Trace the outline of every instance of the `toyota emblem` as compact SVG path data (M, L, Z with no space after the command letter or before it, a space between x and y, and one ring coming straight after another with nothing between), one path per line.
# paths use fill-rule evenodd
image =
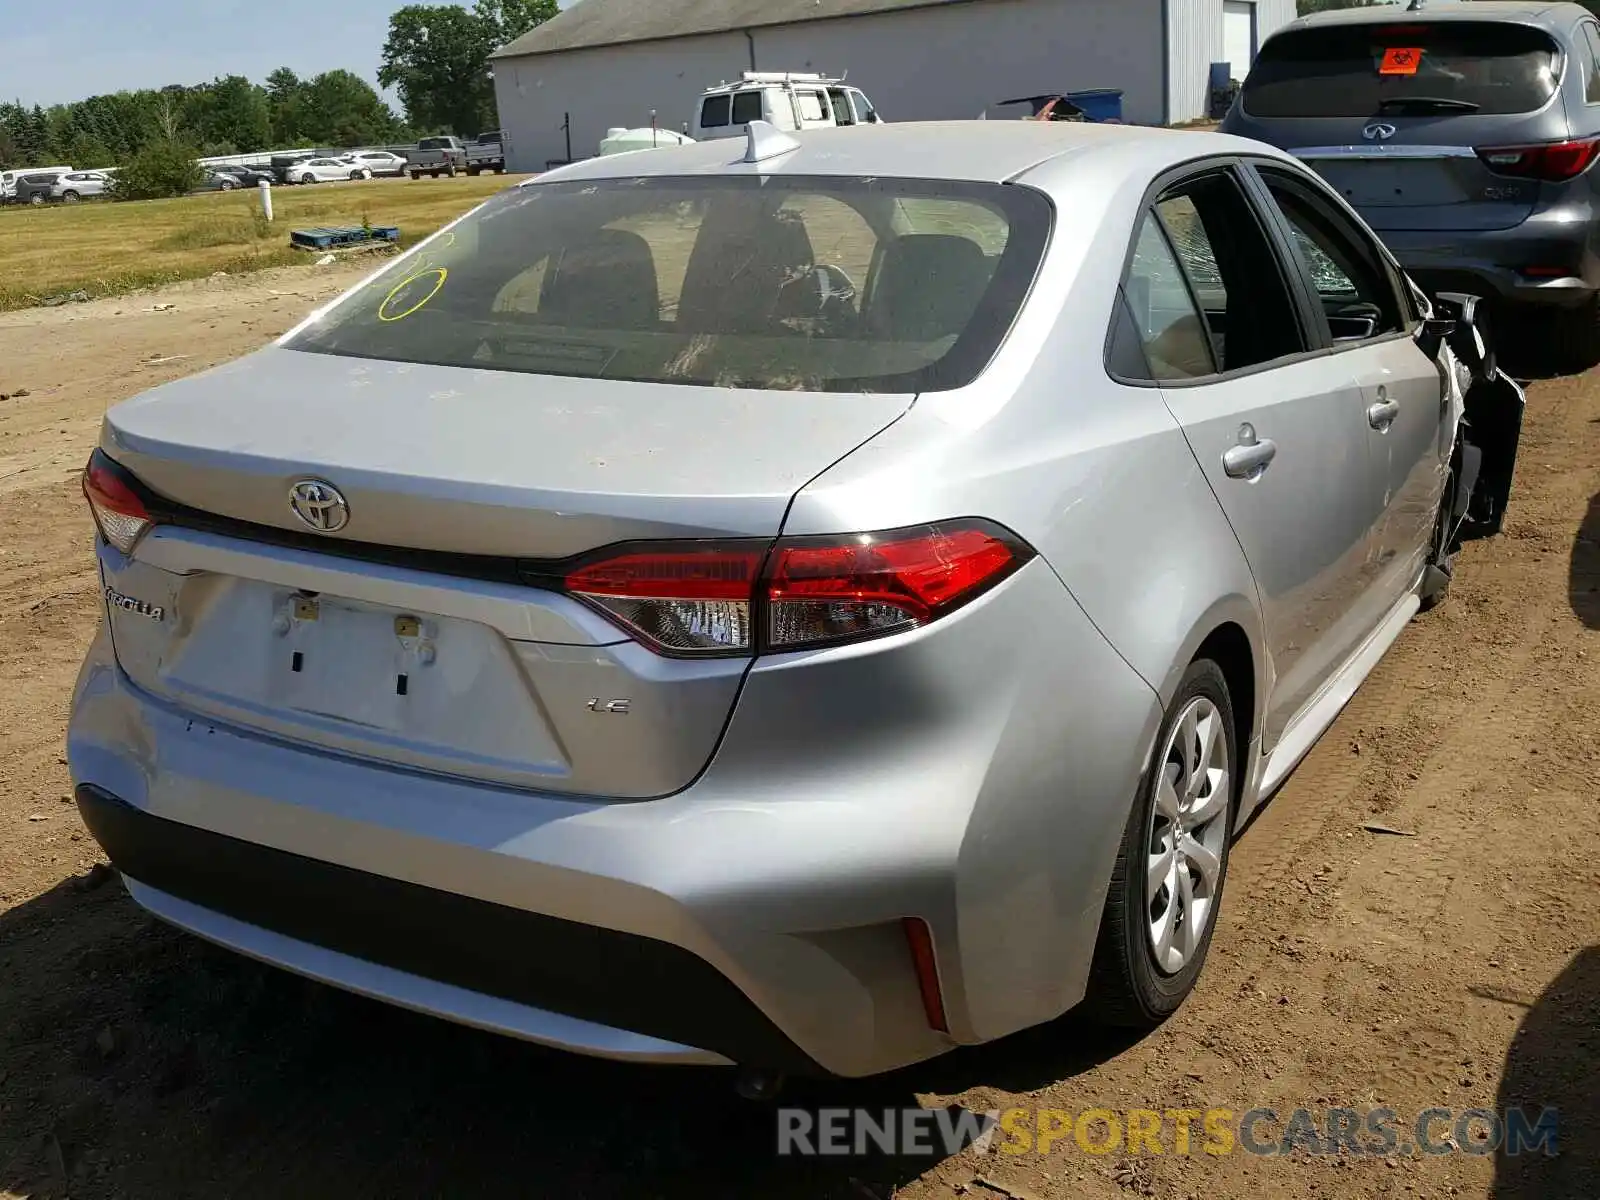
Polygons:
M1396 127L1391 124L1379 122L1367 125L1363 130L1363 136L1368 140L1385 141L1393 137L1396 132Z
M295 483L289 491L290 507L296 517L306 526L320 533L334 533L345 527L349 519L349 508L344 496L330 483L317 479L305 479Z

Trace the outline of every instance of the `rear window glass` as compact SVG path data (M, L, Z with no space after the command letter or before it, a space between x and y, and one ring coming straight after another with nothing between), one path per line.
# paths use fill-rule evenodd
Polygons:
M932 391L964 386L985 368L1024 302L1050 230L1051 205L1032 189L994 184L791 177L680 179L656 177L526 185L498 195L453 227L357 289L286 343L291 349L373 359L555 375L766 389L822 391Z
M757 90L734 93L732 109L732 123L736 125L747 125L755 121L764 119L763 112L763 92Z
M1553 94L1559 80L1560 54L1550 36L1532 27L1507 23L1443 21L1320 27L1281 34L1265 43L1243 87L1243 110L1255 117L1366 117L1383 114L1477 112L1490 115L1524 113L1541 108Z
M731 99L728 95L724 94L706 98L702 106L701 123L702 128L720 128L728 125Z

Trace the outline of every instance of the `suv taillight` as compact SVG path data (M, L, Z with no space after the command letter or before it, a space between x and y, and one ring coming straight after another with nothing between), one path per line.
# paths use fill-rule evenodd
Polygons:
M104 540L125 555L130 554L137 543L154 524L150 514L131 484L128 473L97 448L83 471L82 487L96 525Z
M999 583L1033 556L1033 550L1005 529L983 520L962 520L876 533L779 539L776 543L675 543L617 548L569 572L564 587L655 651L674 656L743 655L841 644L918 628L960 607Z
M1600 154L1600 139L1589 138L1542 144L1477 148L1476 152L1481 161L1493 172L1505 176L1553 182L1563 182L1573 179L1591 166Z

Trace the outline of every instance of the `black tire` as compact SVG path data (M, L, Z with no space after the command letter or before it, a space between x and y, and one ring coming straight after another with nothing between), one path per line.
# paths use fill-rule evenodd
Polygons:
M453 162L446 165L444 170L444 174L452 178L456 177L457 170Z
M1600 293L1589 297L1575 308L1554 310L1542 324L1545 332L1545 348L1550 367L1561 373L1579 373L1600 363Z
M476 166L469 166L467 169L467 175L474 177L478 176L481 172L480 168Z
M1106 900L1085 1003L1086 1013L1105 1024L1140 1029L1154 1029L1176 1011L1193 988L1203 968L1223 901L1232 834L1244 761L1238 750L1236 726L1226 679L1217 663L1203 658L1189 665L1161 724L1155 746L1164 749L1185 709L1198 698L1208 699L1218 712L1226 741L1229 791L1224 812L1215 819L1224 822L1219 867L1208 921L1200 942L1180 970L1169 974L1157 964L1150 938L1144 875L1156 820L1156 783L1166 769L1166 761L1152 763L1127 821Z
M417 170L411 170L409 173L411 180L416 181L420 180L421 176L421 172Z
M42 194L35 192L30 197L28 202L32 205L41 206L46 203L46 199Z
M224 180L219 183L219 190L224 191L229 191L234 189L236 185L232 182Z
M63 193L62 199L65 203L75 203L79 202L81 198L78 192L72 190L68 190Z
M301 182L304 185L309 185L313 184L317 181L314 175L307 173L302 175Z

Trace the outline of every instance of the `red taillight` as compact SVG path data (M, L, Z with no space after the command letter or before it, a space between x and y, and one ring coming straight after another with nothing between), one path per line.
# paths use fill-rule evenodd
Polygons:
M140 539L154 523L145 505L128 481L124 471L100 451L96 449L83 473L82 484L84 493L101 536L123 554L129 554Z
M565 587L657 651L678 655L745 654L832 645L901 631L927 624L994 586L1032 556L1032 551L1005 531L984 521L959 521L879 533L779 540L769 553L765 543L687 544L626 548L578 567L565 577Z
M767 640L773 650L825 644L888 633L921 625L971 598L1009 573L1019 562L1017 543L982 525L961 523L840 539L779 542L766 575Z
M1581 139L1547 144L1477 148L1476 152L1483 163L1492 171L1500 175L1554 182L1564 182L1574 178L1589 168L1600 154L1600 139Z
M583 565L565 576L566 590L581 597L652 648L671 654L712 654L747 653L751 645L753 597L766 545L721 546L688 544L632 550Z

